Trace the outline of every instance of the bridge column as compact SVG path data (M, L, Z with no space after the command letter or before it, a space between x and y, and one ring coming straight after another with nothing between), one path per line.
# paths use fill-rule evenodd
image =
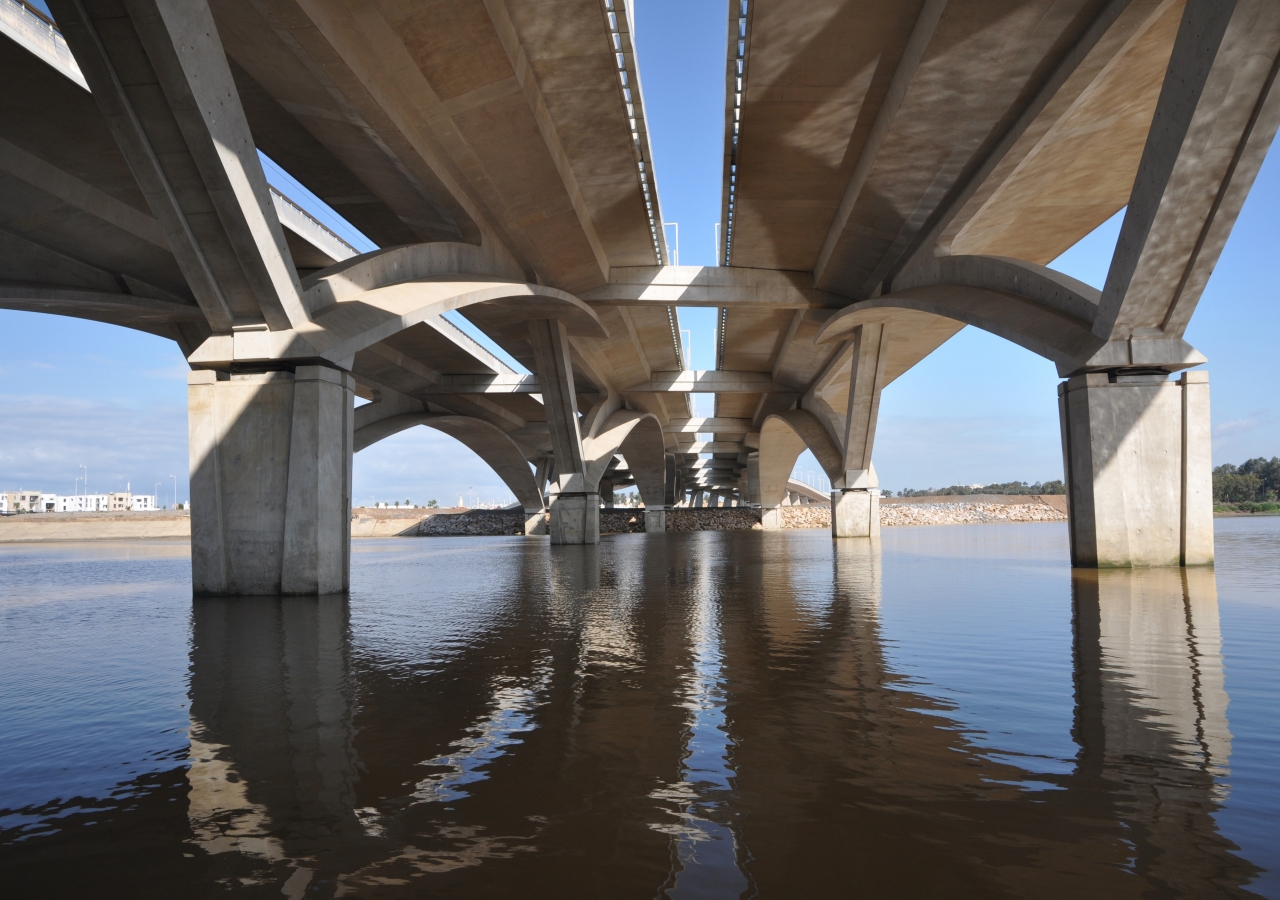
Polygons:
M575 386L567 334L563 323L557 320L536 320L529 323L529 331L542 391L555 460L558 490L552 497L550 507L550 536L552 544L594 544L599 542L600 495L588 489Z
M193 592L197 595L331 594L349 589L350 523L354 406L354 380L349 374L321 366L298 366L296 370L222 376L212 371L193 371L189 377L189 433Z
M1059 403L1068 499L1072 565L1079 567L1177 566L1211 564L1214 559L1208 374L1202 371L1184 372L1177 381L1170 381L1165 373L1130 373L1120 372L1077 375L1059 385Z
M858 537L878 538L880 533L878 481L871 461L881 393L885 379L885 364L889 347L889 330L881 325L861 325L854 331L848 404L842 443L844 450L844 478L831 493L833 538Z

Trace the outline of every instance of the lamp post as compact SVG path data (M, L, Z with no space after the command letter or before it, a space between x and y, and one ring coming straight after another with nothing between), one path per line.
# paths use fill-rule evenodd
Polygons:
M174 498L174 503L175 509L178 504L177 497L176 476L171 474L170 476L173 480Z
M84 495L87 496L87 467L83 464L78 466L78 468L83 469L84 473L82 481L84 490Z
M673 227L675 230L675 249L672 262L677 266L679 265L679 237L678 222L663 222L664 231L668 227Z

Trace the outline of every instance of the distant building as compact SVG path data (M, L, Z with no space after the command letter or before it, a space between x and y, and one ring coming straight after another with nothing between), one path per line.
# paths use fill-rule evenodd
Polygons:
M32 490L20 490L8 492L0 492L0 514L10 514L22 512L35 512L42 511L41 502L42 496L41 492Z
M0 492L0 514L58 512L152 511L158 509L155 495L133 495L130 491L101 494L58 495L34 491Z

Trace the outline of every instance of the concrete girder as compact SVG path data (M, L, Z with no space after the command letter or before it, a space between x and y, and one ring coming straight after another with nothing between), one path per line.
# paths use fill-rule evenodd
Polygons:
M187 353L191 352L210 334L204 315L198 307L187 303L131 294L79 290L48 285L27 285L7 283L0 285L0 308L45 313L85 319L135 329L173 340Z
M555 461L556 483L552 491L550 532L552 544L594 544L599 542L599 504L598 483L588 484L587 463L578 411L571 351L565 324L557 319L535 319L528 322L528 334L540 380Z
M687 370L678 372L654 372L650 383L631 386L623 389L624 393L641 392L713 393L750 393L773 392L793 390L787 386L774 383L769 373L714 370Z
M539 285L488 281L438 280L409 282L378 288L351 300L324 307L307 327L283 332L238 332L233 335L214 335L189 359L194 366L217 367L236 362L271 361L293 359L321 359L341 367L349 367L355 354L381 341L451 310L473 309L495 310L536 319L561 318L596 337L606 336L593 313L570 295Z
M353 451L357 453L377 442L407 429L421 425L433 428L453 437L477 454L501 478L529 516L544 510L542 491L523 453L505 432L493 425L475 417L428 412L419 400L386 390L377 401L355 409Z
M661 427L655 416L630 410L619 410L612 413L585 443L584 450L587 459L586 480L588 492L598 485L618 453L626 460L627 468L634 477L641 497L648 508L661 508L664 502L666 475L666 456Z
M1271 91L1280 65L1280 6L1269 0L1188 0L1101 298L1093 332L1109 341L1148 336L1181 338L1280 124L1280 92Z
M806 448L810 449L834 484L842 475L843 455L823 424L810 412L803 410L793 410L769 416L761 429L758 456L759 502L762 507L774 508L780 505L786 493L797 458Z
M372 65L359 54L369 48L347 14L335 5L293 3L287 0L248 4L230 0L211 0L210 4L258 147L379 245L388 246L434 240L460 240L477 244L492 234L456 174L417 140L419 135L396 120L394 105L402 90L375 82L388 54L384 41L381 60Z
M1061 375L1129 366L1162 367L1171 371L1204 363L1204 357L1179 338L1153 336L1110 342L1093 334L1100 292L1066 275L1027 262L993 257L932 257L895 279L892 293L856 303L829 319L817 338L825 343L845 338L879 309L898 308L918 310L973 325L1005 338L1055 362Z
M848 302L844 297L814 289L812 273L726 267L680 266L656 266L652 267L615 267L610 270L608 284L578 294L586 302L603 306L628 306L654 304L688 306L777 308L782 309L839 308Z
M208 5L167 0L143 0L124 8L104 0L54 0L51 7L103 114L214 333L230 334L234 326L262 324L276 332L296 327L306 320L300 286Z
M664 432L672 434L692 434L703 433L726 434L746 434L752 430L750 420L743 418L728 418L704 417L698 418L672 419L664 428Z

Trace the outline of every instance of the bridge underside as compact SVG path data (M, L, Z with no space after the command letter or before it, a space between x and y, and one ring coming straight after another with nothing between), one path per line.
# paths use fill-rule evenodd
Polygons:
M872 459L881 391L968 324L990 331L1054 361L1064 379L1059 396L1075 565L1189 565L1213 561L1206 377L1183 334L1279 122L1280 6L1261 0L1024 0L987 4L758 0L729 7L721 266L669 267L628 4L551 0L465 0L448 6L383 3L357 16L341 1L250 3L240 0L50 0L58 29L3 28L0 69L9 84L0 129L0 307L90 318L174 339L190 362L194 575L198 593L323 593L347 589L352 454L420 423L456 436L497 471L525 511L533 534L549 508L552 543L592 543L615 490L635 485L655 530L671 506L733 503L763 506L767 527L797 490L789 479L799 453L810 449L830 482L834 538L876 536L879 488ZM1105 286L1097 291L1044 266L1122 207L1125 222ZM380 248L363 255L266 183L261 150ZM681 304L718 309L716 369L687 370L675 312ZM695 418L691 396L714 393L713 416ZM463 319L501 349L512 366L458 325Z

